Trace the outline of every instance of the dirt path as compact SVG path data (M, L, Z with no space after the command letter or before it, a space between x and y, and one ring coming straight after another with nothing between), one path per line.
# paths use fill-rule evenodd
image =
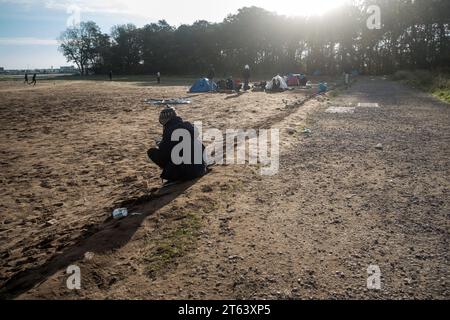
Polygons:
M332 106L348 106L363 102L379 102L380 108L357 108L354 114L332 114L324 113L329 104L314 107L307 120L313 134L307 138L297 134L298 142L283 147L280 174L270 178L248 173L242 179L229 210L218 210L216 216L209 216L207 228L196 251L174 271L153 282L153 297L174 298L271 298L282 299L329 298L333 299L354 298L448 298L449 262L449 173L450 108L429 97L388 81L366 79L332 102ZM367 290L368 265L379 265L382 275L382 291ZM291 118L281 125L291 125L295 120ZM383 143L383 150L375 149L379 143Z
M32 270L15 283L16 289L30 282L40 285L21 294L18 298L136 298L140 299L257 298L307 299L318 298L449 298L449 207L450 107L430 97L389 81L365 78L332 101L315 100L291 112L283 120L274 110L281 107L266 105L267 115L265 122L281 130L282 143L279 174L272 177L261 176L256 166L215 166L211 174L194 183L177 187L149 200L144 194L128 206L142 214L117 223L105 221L91 236L64 251L42 266ZM82 273L82 291L68 291L64 269L69 264L79 265ZM370 292L366 286L368 265L379 265L382 275L382 290ZM358 102L379 103L379 108L357 107L354 113L335 114L326 112L327 107L355 107ZM311 128L312 134L301 133L304 127ZM220 121L225 128L233 118ZM285 131L287 127L296 129L292 135ZM86 251L95 253L83 258ZM240 118L241 124L250 122Z

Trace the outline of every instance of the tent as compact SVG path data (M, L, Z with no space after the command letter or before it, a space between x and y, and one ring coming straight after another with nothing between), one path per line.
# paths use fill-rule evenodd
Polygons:
M299 75L297 74L289 74L287 77L287 82L288 86L299 86Z
M190 89L189 92L194 93L208 92L212 91L216 91L217 87L217 85L212 81L211 81L207 78L204 78L197 80L194 84Z
M281 76L277 75L272 80L268 82L266 86L266 90L272 90L273 82L273 80L275 80L279 81L280 85L280 89L284 89L285 90L289 89L289 88L286 82Z
M319 93L323 93L327 91L328 90L328 86L327 83L326 83L322 81L319 84Z

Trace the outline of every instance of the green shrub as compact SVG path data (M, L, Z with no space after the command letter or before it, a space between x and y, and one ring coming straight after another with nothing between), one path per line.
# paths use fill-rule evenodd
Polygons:
M410 71L402 70L397 72L392 76L392 80L401 81L409 85L431 93L442 100L450 102L450 74L446 73L434 73L430 71L426 70L420 70Z

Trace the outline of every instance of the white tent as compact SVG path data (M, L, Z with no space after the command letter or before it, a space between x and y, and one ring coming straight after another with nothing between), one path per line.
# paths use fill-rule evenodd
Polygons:
M286 82L281 76L277 75L272 80L268 82L266 86L266 90L271 90L273 86L273 80L275 80L279 81L280 85L280 89L287 89L289 88Z

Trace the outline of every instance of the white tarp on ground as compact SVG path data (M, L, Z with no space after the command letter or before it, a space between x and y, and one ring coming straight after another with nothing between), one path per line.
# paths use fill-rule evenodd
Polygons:
M379 106L379 104L377 103L358 103L358 107L369 108L378 108Z
M356 108L354 107L330 107L324 112L329 113L340 113L338 114L345 113L354 113Z
M273 86L273 80L278 80L280 83L280 88L283 89L289 89L289 88L286 82L281 76L277 75L272 80L268 82L266 86L266 90L271 90Z

